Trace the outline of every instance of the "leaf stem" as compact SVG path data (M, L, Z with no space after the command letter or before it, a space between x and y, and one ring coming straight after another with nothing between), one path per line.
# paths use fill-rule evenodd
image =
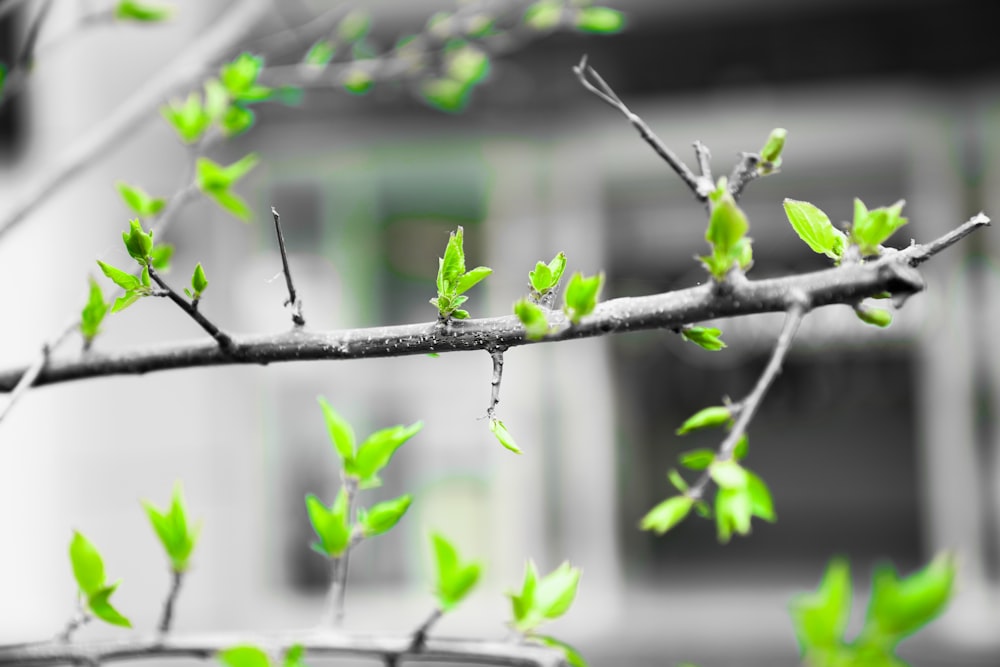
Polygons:
M185 573L171 568L171 585L165 600L161 617L158 627L160 633L165 634L170 630L173 620L175 604L178 597Z
M443 616L444 612L440 607L435 607L422 624L414 631L412 642L410 646L410 652L417 653L423 649L427 640L427 635L431 627Z
M305 325L305 320L302 311L302 307L301 300L297 298L293 282L287 257L285 244L280 221L280 216L275 207L271 206L271 210L273 217L283 268L285 278L289 296L284 305L290 305L292 312L292 319L295 326L300 327Z
M56 641L64 644L69 642L74 632L90 621L92 617L84 610L82 600L78 600L77 604L77 608L73 615L62 632L57 636ZM1 658L0 664L3 664Z
M163 296L167 297L183 310L210 335L215 339L221 349L230 353L235 347L232 338L207 319L193 304L187 301L165 283L153 267L151 260L147 260L147 266L150 278L164 291Z
M499 396L502 378L504 359L503 355L506 348L502 347L497 347L489 351L492 360L491 395L490 404L487 410L487 417L491 419L495 418L495 409L499 402Z
M360 540L355 540L353 536L342 556L333 560L331 584L328 595L326 607L323 617L323 626L338 628L342 627L345 611L345 605L347 582L350 560L350 553ZM358 480L354 477L345 475L343 483L347 497L347 517L349 526L353 526L355 521Z
M722 462L731 458L738 443L744 434L769 388L780 372L784 361L800 325L809 309L808 300L803 296L792 301L788 308L783 326L770 359L752 391L740 404L735 423L719 447L715 459ZM706 469L688 492L689 497L700 499L711 475Z

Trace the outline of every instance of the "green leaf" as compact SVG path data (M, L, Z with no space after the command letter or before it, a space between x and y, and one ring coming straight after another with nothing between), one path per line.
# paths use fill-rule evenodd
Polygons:
M172 99L161 110L162 114L175 130L183 142L189 144L198 141L211 124L212 120L211 114L203 107L198 93L192 91L185 100Z
M455 290L457 294L462 294L494 272L490 268L481 266L473 269L467 272L458 279Z
M207 288L208 284L202 265L199 262L194 269L191 281L191 286L194 299L198 299Z
M460 225L456 231L449 234L449 238L444 255L439 261L439 270L437 280L438 294L442 295L457 294L456 287L458 280L465 272L464 239L464 229Z
M733 454L733 458L738 461L744 459L748 455L749 449L749 442L748 435L744 433L739 440L734 448Z
M526 337L530 340L538 340L545 337L549 330L549 325L542 308L526 299L521 299L514 304L514 312L525 329L526 333Z
M131 186L126 183L119 181L116 186L125 203L140 217L150 217L155 215L163 209L166 203L165 199L159 198L153 198L140 188Z
M800 238L815 252L839 261L842 257L847 243L847 237L843 232L835 228L826 214L821 210L810 203L791 199L785 199L783 204L787 218Z
M228 667L270 667L270 661L267 654L261 649L255 646L245 645L232 647L221 651L216 655L220 662Z
M135 290L128 290L123 296L116 299L111 311L113 313L123 310L131 305L145 294Z
M301 644L294 644L293 646L289 647L285 653L283 667L306 667L303 661L305 654L305 647Z
M670 469L668 472L668 479L675 488L682 493L686 493L690 488L679 472L675 469Z
M109 309L109 304L105 302L102 290L96 280L90 277L89 282L90 286L88 300L81 313L80 331L88 346L100 332L100 326Z
M715 451L708 449L697 449L679 454L679 462L682 466L691 470L701 471L707 468L712 464L715 459Z
M710 465L710 474L712 479L719 487L729 489L745 489L749 481L748 473L739 463L731 459L725 460L714 460Z
M345 89L349 92L356 95L362 95L370 91L374 84L374 80L370 72L363 68L359 67L353 67L345 74L342 84Z
M349 464L353 466L354 460L356 455L354 430L349 423L334 410L322 395L317 398L322 410L330 440L343 462L345 469Z
M870 307L859 303L853 310L859 319L868 324L884 328L889 326L892 322L892 313L884 309Z
M575 324L579 323L582 318L592 313L596 306L604 279L603 272L591 277L585 277L578 272L572 275L566 288L564 296L564 310L571 321Z
M552 273L547 264L543 262L539 261L536 265L535 269L529 272L529 280L532 287L538 294L543 294L550 290L552 283Z
M549 574L539 580L535 589L532 607L545 620L555 619L565 614L575 598L582 570L571 566L568 562L564 562Z
M360 10L354 10L347 14L339 23L337 27L337 33L340 39L345 42L350 43L357 41L365 37L368 33L371 27L371 17L367 12Z
M205 193L224 209L242 221L248 222L252 215L252 211L246 202L238 196L231 192L219 190Z
M365 536L369 537L385 533L394 527L407 511L412 501L412 497L407 494L396 499L376 504L366 514L361 524Z
M759 153L761 161L765 163L771 163L776 167L780 160L780 156L784 146L787 136L787 130L783 128L774 128L771 132L764 146Z
M258 76L263 66L263 58L244 52L230 62L223 65L220 71L220 81L233 98L239 98L254 88Z
M549 31L559 26L563 9L561 3L554 0L541 0L528 7L523 17L523 23L533 29L541 31Z
M109 598L115 591L121 582L117 582L101 589L88 596L87 606L94 615L109 624L117 626L131 628L132 625L129 619L124 616L115 608L110 603Z
M864 205L859 199L855 199L855 209L854 220L851 231L851 240L859 246L862 255L876 255L880 253L879 246L884 242L897 230L908 222L907 218L901 217L900 213L904 204L903 200L898 201L890 207L882 207L868 211Z
M711 247L711 255L701 258L715 280L722 280L734 265L742 265L746 263L746 244L750 241L744 237L750 226L746 217L728 190L727 180L723 177L719 182L716 190L710 194L711 215L705 237Z
M678 524L687 516L694 504L694 499L683 495L669 498L663 501L650 510L642 519L640 523L640 529L647 531L654 531L660 536Z
M257 153L250 153L234 163L227 166L223 166L207 158L199 157L196 163L196 181L199 188L206 193L226 191L253 169L259 161Z
M586 32L602 34L619 33L624 27L625 19L623 12L604 7L585 7L580 9L576 22L577 29Z
M851 605L852 588L848 561L842 558L834 558L828 565L816 591L797 595L789 604L789 610L802 657L816 649L823 649L837 646L841 642L848 623Z
M475 585L480 577L482 566L479 562L462 563L455 548L448 540L438 533L431 535L436 566L437 578L436 593L441 610L447 612L454 608L468 593Z
M465 109L469 102L472 87L465 83L449 78L438 78L425 81L421 86L421 96L429 105L441 111L456 113Z
M716 495L715 510L718 538L721 543L728 542L733 532L743 535L750 533L752 504L746 488L730 488L720 487Z
M945 553L938 556L922 569L906 578L900 578L891 564L877 567L873 575L872 592L862 635L877 632L895 642L915 632L941 614L951 597L954 585L955 565L953 555Z
M354 472L362 482L370 480L376 476L389 462L396 451L423 428L422 422L417 422L409 426L398 425L380 430L372 434L358 446L354 462Z
M81 592L87 597L92 596L103 588L105 583L105 574L103 560L93 544L78 531L74 531L74 535L69 548L69 553L74 575Z
M699 411L687 419L676 431L677 435L683 435L695 430L723 425L731 421L732 415L730 408L723 406L710 406Z
M314 67L321 68L325 67L332 59L336 52L336 45L329 40L321 39L314 43L304 58L304 64Z
M445 70L450 78L464 85L475 85L487 77L490 69L490 60L488 55L481 50L469 44L460 48L449 51L446 56Z
M749 471L745 471L747 479L746 489L750 499L751 507L751 513L755 516L772 523L777 520L773 505L772 496L765 482L757 475Z
M531 635L531 638L536 640L547 646L561 650L564 655L566 663L571 667L588 667L587 663L577 649L566 643L553 637L545 635Z
M143 231L141 223L137 218L130 220L130 228L128 232L123 232L122 237L124 244L129 255L144 267L153 249L153 231L147 233Z
M722 333L720 329L711 327L691 326L682 328L680 333L684 339L693 343L709 351L718 351L726 347L726 344L722 341L720 337Z
M312 545L314 550L329 557L340 557L350 544L351 532L348 519L347 496L345 489L341 488L337 498L333 505L328 509L314 494L307 494L306 501L307 511L315 533L319 538L319 542Z
M154 245L151 251L150 256L152 260L152 267L158 271L164 272L170 270L170 262L175 248L169 244Z
M534 593L538 579L538 575L536 567L533 561L529 559L526 563L524 576L522 580L521 590L516 593L511 591L506 594L511 600L513 618L516 626L526 619L534 604Z
M255 115L253 111L239 104L234 103L226 108L220 122L223 132L226 137L231 137L243 133L251 127L255 121Z
M0 62L0 99L2 99L3 90L7 72L7 68L4 63Z
M497 419L491 419L489 427L491 431L502 446L511 451L517 454L522 454L521 450L501 420Z
M190 527L184 502L181 485L177 483L174 489L170 507L167 511L160 511L148 501L143 501L143 506L154 529L171 562L172 569L176 572L185 572L188 568L190 557L196 544L200 530L200 526Z
M140 2L133 0L119 0L114 11L115 20L124 21L149 22L161 22L170 18L173 12L173 7L161 7L144 2Z

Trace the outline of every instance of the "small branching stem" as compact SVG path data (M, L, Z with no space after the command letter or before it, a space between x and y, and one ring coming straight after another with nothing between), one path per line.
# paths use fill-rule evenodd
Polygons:
M221 330L203 315L194 304L188 302L179 294L167 285L152 266L151 260L147 260L147 266L150 277L164 292L155 294L166 296L185 312L214 339L222 350L229 351L233 349L234 345L232 338Z
M491 419L495 418L496 407L499 402L499 396L502 379L504 360L504 354L505 348L497 348L490 350L493 367L491 381L491 395L490 404L487 410L487 417Z
M709 150L705 144L696 140L693 144L694 149L698 163L701 176L710 182L713 182L713 178L710 161L711 161L711 155Z
M619 110L637 130L641 137L678 175L697 197L699 201L707 201L708 194L714 189L710 174L699 177L671 150L659 138L639 116L632 112L594 68L588 65L585 55L573 70L580 82L586 89L611 106Z
M729 178L728 188L734 199L738 200L749 183L757 179L761 174L757 167L760 162L760 158L757 154L744 152L740 154L740 159L735 166Z
M764 397L778 375L800 325L809 309L809 304L804 295L797 295L789 306L783 326L770 359L750 394L740 402L735 423L719 447L715 459L722 462L731 458L738 443L746 431ZM711 474L706 470L688 492L689 497L697 499L701 498Z
M300 327L305 325L305 320L302 311L302 307L301 300L297 298L291 274L282 230L280 220L280 216L275 207L272 206L271 209L282 262L283 270L289 295L285 305L290 305L292 312L292 320L296 327Z
M436 607L429 615L413 634L412 642L409 650L414 653L420 652L424 647L426 643L428 633L433 625L443 616L444 612L441 608Z
M342 628L344 616L346 593L351 551L360 541L360 535L354 534L342 556L333 559L331 583L327 598L327 602L323 617L322 627ZM348 525L353 526L355 521L358 486L357 478L345 475L343 480L345 492L347 496L347 511Z
M52 353L76 328L77 324L75 321L64 329L61 333L43 345L38 356L19 378L6 403L0 411L0 424L12 410L15 405L28 391L33 385L38 377L48 365Z
M71 639L73 634L81 627L90 621L92 617L83 609L82 601L78 601L77 608L73 616L68 622L63 631L57 636L56 641L63 644L68 643Z
M163 609L160 621L158 626L159 632L166 634L170 629L173 621L175 605L183 582L184 572L171 569L171 585L164 603Z

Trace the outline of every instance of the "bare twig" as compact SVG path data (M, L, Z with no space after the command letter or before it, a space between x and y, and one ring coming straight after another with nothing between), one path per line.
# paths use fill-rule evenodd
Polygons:
M155 110L172 94L206 72L207 65L216 60L253 27L269 6L266 0L239 0L225 16L212 23L212 28L196 42L183 50L180 56L157 75L144 84L133 96L120 105L101 123L77 141L52 164L40 169L38 178L18 189L20 194L0 217L0 239L28 216L41 202L49 200L58 189L68 184L76 175L93 166L98 159L110 155L114 148L126 145L125 139L145 122L156 117Z
M700 141L696 140L693 144L694 149L699 166L699 169L702 177L711 183L713 179L711 167L711 155L709 150L705 144Z
M75 632L81 627L90 621L91 617L83 608L82 601L77 600L77 608L72 618L68 621L66 626L62 632L60 632L55 641L64 644L69 642Z
M443 615L444 611L439 607L434 609L425 620L417 629L414 633L410 647L410 652L416 653L422 650L426 643L429 630Z
M32 667L63 664L105 664L113 662L133 662L140 659L159 661L166 659L211 659L221 651L236 645L252 644L271 654L281 654L290 646L300 643L310 656L367 657L385 662L395 658L419 655L421 661L492 665L512 667L561 667L565 664L562 650L527 644L443 638L429 638L418 654L411 651L412 636L369 636L327 631L323 632L290 632L279 634L202 634L182 636L134 635L119 640L65 643L54 641L0 647L0 667Z
M653 149L678 175L697 197L699 201L706 201L709 193L715 188L710 177L698 177L664 144L638 115L632 112L595 70L587 64L587 58L585 55L573 70L582 85L589 91L608 104L622 113L636 129L640 135Z
M490 404L487 410L487 417L494 420L496 407L499 402L499 396L502 377L504 360L503 355L505 348L500 347L489 350L493 367L491 381L491 397Z
M195 304L187 301L164 282L150 262L147 266L150 278L164 291L156 295L167 297L182 309L218 343L219 348L229 353L233 350L234 344L232 338L204 316L197 308Z
M804 294L794 298L789 305L784 324L771 357L768 363L750 394L740 402L735 423L719 447L715 460L724 461L731 458L739 441L745 433L748 426L769 388L780 372L782 365L802 321L809 309L808 299ZM700 498L710 478L710 473L706 470L686 494L692 498Z
M280 251L285 279L289 295L288 299L284 304L290 306L292 311L292 319L295 326L300 327L305 325L305 320L302 311L302 307L301 300L297 298L296 292L294 286L287 257L285 244L280 221L280 216L275 207L271 206L271 210L275 225L276 234Z
M14 407L33 385L48 363L53 350L57 348L76 328L76 321L74 323L64 328L62 332L43 345L37 358L24 372L11 392L6 403L0 411L0 424L4 420Z
M171 569L171 585L166 599L164 605L158 628L160 632L165 634L169 631L173 621L174 609L180 590L183 580L184 574L183 572Z

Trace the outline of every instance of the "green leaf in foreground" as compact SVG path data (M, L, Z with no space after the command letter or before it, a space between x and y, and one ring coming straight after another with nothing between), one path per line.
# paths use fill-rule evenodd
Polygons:
M775 128L771 132L764 146L761 150L759 154L766 171L768 173L780 166L781 159L781 155L787 136L787 130L783 128Z
M730 407L720 406L713 406L704 408L687 419L676 431L677 435L683 435L692 431L727 424L732 418L732 413Z
M89 597L87 605L91 612L97 617L109 624L117 626L130 628L132 625L129 619L122 615L110 602L110 598L121 582L117 582L99 590Z
M232 647L221 651L217 654L218 660L227 667L271 667L268 655L261 649L255 646L245 645Z
M432 107L440 111L455 113L463 111L470 102L472 86L468 84L449 78L438 78L425 81L421 87L421 95L424 101Z
M847 237L843 232L835 228L827 215L819 208L808 202L789 199L785 199L783 205L787 217L793 228L800 238L816 253L823 254L832 259L839 261L842 257L847 244Z
M191 92L185 100L172 99L161 109L161 113L174 129L184 143L190 144L199 140L211 124L212 115L203 107L199 93Z
M683 495L669 498L658 504L643 517L640 523L640 529L647 531L654 531L660 536L678 524L687 516L694 504L694 499Z
M85 597L89 597L104 587L105 581L105 571L102 557L92 543L79 532L75 531L69 549L70 559L74 575L81 592Z
M543 338L549 332L549 324L541 307L527 299L522 299L514 304L514 312L525 329L526 333L526 337L530 340L538 340Z
M705 237L710 246L711 254L700 258L702 262L716 281L722 281L733 267L747 269L752 259L751 240L745 236L749 226L749 222L729 191L727 179L724 177L719 180L716 190L709 194L711 213Z
M3 90L7 72L7 68L4 63L0 62L0 98L2 98Z
M322 395L317 398L322 410L330 441L342 460L342 464L345 470L352 466L356 455L355 446L355 433L349 422L340 415L327 401Z
M358 478L364 487L371 487L380 484L377 475L390 461L396 451L423 428L422 422L417 422L408 426L398 425L379 430L369 436L358 446L352 469L345 468L345 472Z
M522 633L530 633L542 623L558 618L566 613L575 598L581 574L581 570L565 562L546 576L539 578L534 562L529 560L526 565L525 572L520 591L507 593L511 601L514 627Z
M907 577L901 579L891 565L878 566L873 575L871 595L862 636L877 634L895 643L918 630L943 612L952 595L955 575L955 563L952 555L946 553L938 556L922 569Z
M368 510L359 520L365 536L369 537L385 533L392 529L405 514L412 502L412 496L405 495L396 499L379 503Z
M283 667L307 667L303 661L305 654L305 647L301 644L294 644L293 646L289 647L284 656Z
M201 157L196 161L196 183L200 190L207 196L215 200L217 204L243 221L248 221L252 214L251 209L241 198L231 191L231 187L257 165L258 157L255 153L250 153L231 165L223 166L207 158Z
M851 240L858 245L862 255L877 255L880 251L880 247L894 232L907 223L908 219L900 215L904 203L903 199L898 201L890 207L882 207L869 211L860 199L855 199L854 219L851 231Z
M566 255L562 252L560 252L547 264L541 261L537 262L535 269L529 273L529 281L534 292L539 297L543 296L553 290L558 284L564 272L566 265Z
M140 217L151 217L159 213L164 207L166 203L165 199L152 197L139 187L131 186L124 182L118 182L116 186L125 203Z
M341 556L347 549L350 543L351 531L348 518L347 493L342 487L333 505L327 508L314 494L308 494L305 500L310 521L319 541L311 545L314 551L328 557L336 558Z
M88 300L81 313L80 330L85 342L88 347L99 333L101 324L109 309L109 304L105 302L101 287L92 276L89 280L90 286Z
M883 328L888 327L892 322L892 313L884 309L871 307L861 304L855 306L854 311L858 318L865 323Z
M482 565L478 562L462 562L454 545L443 536L434 532L431 536L437 581L435 592L441 610L445 612L452 610L471 590L478 581L482 570Z
M114 16L116 20L124 21L147 22L147 23L164 21L170 18L173 12L173 8L169 7L163 7L144 2L139 2L135 0L119 0L114 11Z
M495 418L490 420L489 428L501 445L507 449L517 454L521 454L522 450L518 446L516 442L501 420Z
M153 248L153 231L145 232L142 227L141 223L138 219L130 219L130 230L122 233L123 242L129 255L138 262L141 266L145 266Z
M834 558L828 565L816 591L799 595L792 599L789 608L793 626L802 656L818 649L831 649L841 642L848 623L851 605L852 588L849 565L844 558Z
M208 282L201 263L197 263L192 275L190 289L185 288L185 292L193 301L197 302L201 298L202 294L207 288Z
M171 566L174 572L185 572L188 568L190 557L196 544L200 530L200 525L191 526L184 503L181 485L178 483L175 487L169 508L161 511L148 501L142 503L150 522L171 562Z
M691 470L699 471L707 468L712 464L715 459L715 451L708 449L697 449L679 454L679 462L682 466Z
M564 655L566 663L571 667L588 667L588 664L577 649L566 643L553 637L545 635L536 635L532 634L531 638L538 641L547 646L561 650Z
M683 327L680 332L683 338L709 351L719 351L727 346L721 339L722 330L712 327L690 326L688 327Z
M580 9L576 21L576 29L586 32L601 34L609 34L619 32L624 28L625 18L623 12L604 7L585 7Z
M604 276L603 272L593 276L585 277L577 271L571 277L564 293L564 310L572 323L578 324L582 318L592 313L598 303L600 291L604 281Z

